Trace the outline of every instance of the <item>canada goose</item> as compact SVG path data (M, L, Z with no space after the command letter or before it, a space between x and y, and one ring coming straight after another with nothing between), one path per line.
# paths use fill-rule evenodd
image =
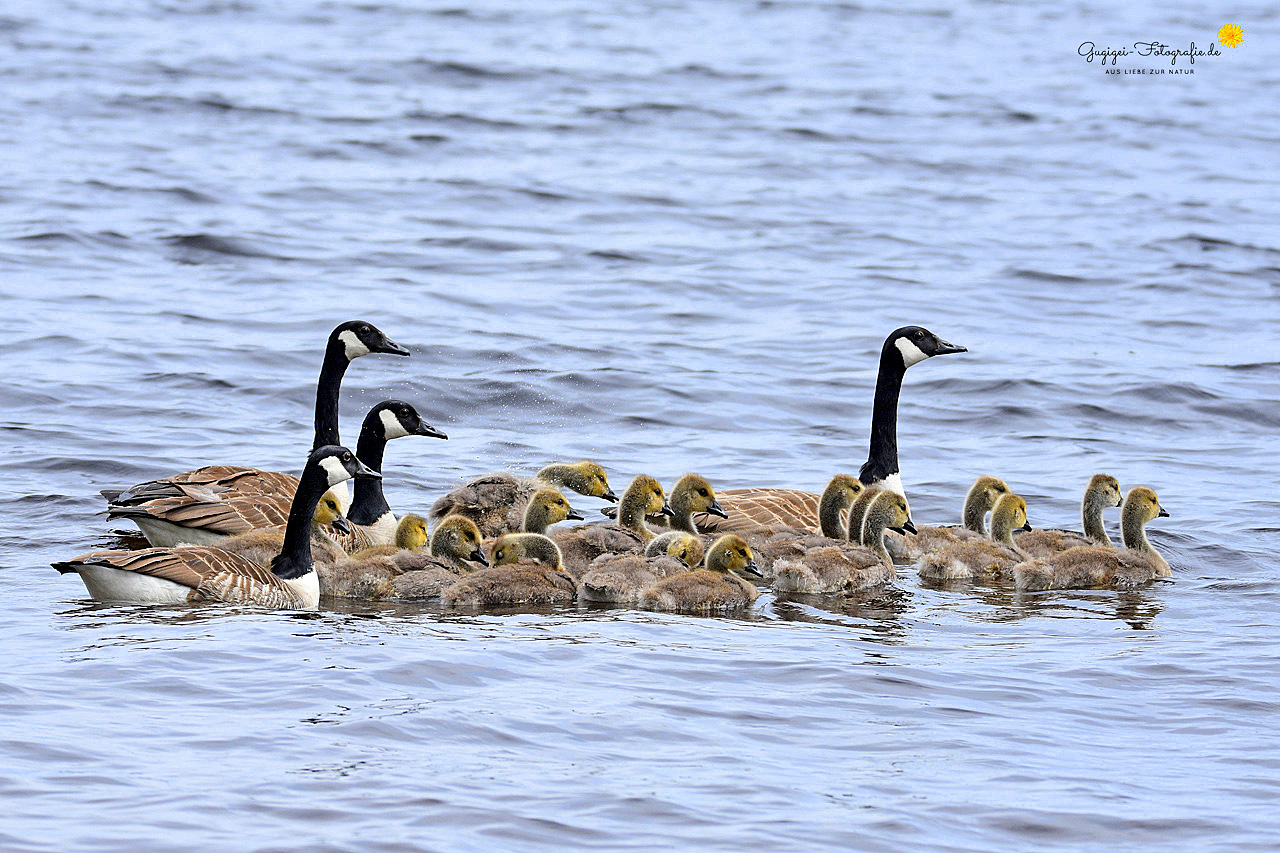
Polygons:
M523 532L536 533L545 535L549 526L565 520L584 520L583 516L569 505L563 494L556 489L547 487L539 490L532 495L525 509L522 527Z
M694 520L694 515L705 515L726 518L726 513L718 503L714 489L706 479L696 474L685 474L673 488L668 501L674 515L670 517L660 514L647 516L646 521L656 527L692 533L698 533ZM601 513L610 518L617 518L618 507L606 507L601 509Z
M564 572L559 550L552 540L540 534L519 533L502 535L493 546L493 566L474 572L443 591L442 600L448 605L505 606L525 604L551 604L572 602L576 594L576 582Z
M732 610L748 606L758 598L759 593L755 585L739 577L737 573L742 572L757 577L762 577L754 561L752 552L746 540L735 534L728 534L717 539L707 551L704 568L676 574L658 581L644 590L640 596L641 606L648 609L685 612L702 612Z
M891 557L897 562L912 562L923 554L954 542L983 539L987 534L985 518L1000 496L1009 492L1009 487L1001 478L985 475L977 478L966 494L962 511L963 526L920 526L916 536L889 535L885 537L885 545Z
M506 472L493 473L476 478L441 497L433 505L428 517L433 523L451 514L460 514L475 520L486 537L495 537L507 532L519 531L522 525L526 504L536 491L546 486L571 490L583 495L613 501L618 498L610 488L604 469L596 463L584 461L576 463L559 463L546 466L532 478L521 478Z
M299 479L291 475L242 466L212 465L135 485L124 491L104 490L110 517L132 517L153 547L170 547L181 543L214 544L220 537L285 523ZM312 449L341 445L338 429L339 386L352 359L374 352L410 356L409 352L367 321L355 320L338 325L329 336L317 388L315 408L315 432ZM283 503L265 508L238 499L266 495L283 496ZM335 491L345 513L350 502L345 484Z
M478 528L471 520L458 516L446 517L431 535L429 552L421 547L425 541L426 523L419 515L407 514L398 527L397 543L406 546L398 549L393 546L375 546L336 563L319 567L321 590L325 596L366 599L428 599L438 597L442 590L456 582L474 568L471 564L489 565L481 545L482 539Z
M650 540L644 551L645 557L652 557L664 555L676 556L690 568L694 568L702 564L705 552L705 547L700 536L679 531L668 531Z
M313 515L311 527L311 541L313 561L318 565L327 565L346 558L347 554L332 537L334 532L342 533L350 531L350 525L340 511L338 499L332 490L328 490L322 496ZM220 551L237 554L261 566L269 568L272 560L282 550L286 532L285 525L266 528L260 528L218 540L216 547Z
M882 346L873 406L868 457L857 477L866 488L879 487L905 496L899 471L896 428L898 400L904 375L909 367L930 357L953 353L967 352L966 348L946 342L933 333L919 326L905 326L892 331ZM757 526L787 526L812 530L816 528L818 495L789 489L750 488L726 490L720 493L720 502L736 525L741 523L739 516L753 520ZM724 525L699 517L699 528L713 523L718 531L725 529Z
M1103 521L1103 513L1106 508L1122 506L1123 500L1119 484L1115 477L1104 474L1095 474L1086 486L1081 507L1084 535L1070 531L1043 528L1025 532L1015 533L1014 540L1020 549L1033 558L1045 558L1074 547L1096 545L1111 547L1112 543L1106 531Z
M207 546L176 548L150 548L137 551L103 551L84 554L67 561L53 564L60 573L78 572L92 597L98 600L172 604L213 601L260 605L273 608L308 609L316 607L321 592L311 551L311 526L318 501L327 489L352 477L377 477L381 475L361 463L351 451L341 446L323 446L310 454L295 494L281 550L267 569L244 557Z
M779 556L773 566L774 586L775 591L814 594L841 592L851 592L871 586L892 582L895 576L893 565L882 541L886 528L908 533L914 530L906 500L902 495L882 489L868 508L862 525L867 539L873 545L865 546L850 542L812 547L796 544L792 553ZM857 525L857 518L850 522Z
M673 512L667 503L661 486L655 478L638 474L627 488L619 502L619 517L617 523L580 525L569 529L552 531L551 537L560 548L566 570L576 578L582 574L594 559L604 553L626 553L641 550L655 535L646 525L646 516L660 514L671 516Z
M943 543L935 549L922 555L918 561L919 574L923 578L934 580L948 580L977 577L1006 577L1015 565L1026 559L1014 542L1012 536L1014 529L1031 530L1027 520L1025 500L1011 491L1000 497L992 510L990 539L975 539Z
M673 531L653 539L643 554L604 554L594 559L578 583L578 594L582 600L595 603L628 604L638 603L642 592L658 580L697 567L704 552L702 544L696 535L680 531Z
M771 575L772 568L778 557L784 554L794 555L800 551L847 543L846 531L850 516L850 508L865 491L858 479L838 473L832 478L819 501L818 516L821 533L815 534L808 530L787 527L779 529L770 527L744 531L744 536L752 546L757 562L767 577Z
M1071 548L1043 560L1026 561L1014 567L1013 573L1019 590L1068 589L1105 587L1116 588L1130 588L1172 575L1167 561L1150 545L1145 532L1146 523L1156 518L1170 516L1160 504L1156 493L1148 487L1133 487L1123 502L1121 517L1122 549L1094 545Z

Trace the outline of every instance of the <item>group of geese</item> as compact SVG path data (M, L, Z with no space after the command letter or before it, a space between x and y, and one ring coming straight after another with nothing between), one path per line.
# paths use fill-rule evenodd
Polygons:
M387 441L413 435L447 438L402 400L382 401L365 415L355 453L341 445L337 426L340 383L353 359L372 353L410 355L371 323L356 320L340 324L329 336L317 389L314 444L300 477L241 466L213 465L104 493L110 518L133 519L152 548L96 551L53 564L60 573L77 573L95 600L162 604L220 602L293 609L317 608L322 596L371 600L436 600L448 605L488 607L580 601L689 612L725 611L749 606L759 595L757 581L780 593L843 594L895 581L895 562L915 565L923 579L1006 582L1022 590L1131 587L1170 576L1169 565L1148 542L1144 525L1165 513L1155 492L1139 485L1122 498L1116 478L1100 473L1089 481L1082 504L1083 533L1030 528L1025 501L996 476L980 476L965 495L961 526L915 527L899 474L896 428L898 398L906 369L930 357L967 351L916 325L896 329L882 346L874 400L869 455L857 477L838 473L820 495L788 488L747 488L718 492L699 474L683 475L667 495L656 478L637 475L619 498L610 488L605 470L591 461L548 465L530 479L499 472L475 478L436 500L425 517L411 513L397 519L383 494L381 472ZM613 521L558 528L562 521L585 519L564 496L567 491L617 504L600 510ZM1113 546L1102 520L1105 509L1121 505L1122 547Z

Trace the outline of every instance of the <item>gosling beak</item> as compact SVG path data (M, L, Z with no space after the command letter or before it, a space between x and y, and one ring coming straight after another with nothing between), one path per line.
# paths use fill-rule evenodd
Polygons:
M357 469L353 475L356 479L375 479L379 480L383 479L382 474L372 469L356 458L355 462Z
M374 347L373 350L375 352L405 356L409 356L411 351L388 338L384 336L382 342Z
M943 340L939 339L934 355L941 355L966 352L968 351L966 347L953 344Z
M899 527L890 528L901 534L909 533L914 535L918 533L917 528L909 518Z
M1116 503L1113 505L1116 507L1121 507L1123 504L1123 497L1119 497L1121 498L1117 498Z
M1157 517L1170 517L1170 515L1162 506L1159 510Z
M470 561L477 562L484 566L489 566L488 560L480 546L477 546L469 556L468 558Z
M618 498L612 489L608 489L600 496L604 499L610 502L617 502Z
M741 570L752 576L763 579L764 575L759 569L754 560L750 560Z
M447 440L448 436L442 431L424 422L420 422L418 429L416 430L416 434L424 436L437 438Z
M1033 528L1027 520L1019 530L1026 532L1029 532L1033 530Z
M674 518L675 516L674 510L665 502L658 514Z
M350 534L352 529L348 520L342 515L340 514L331 521L331 526L339 532L343 534Z
M716 500L713 500L705 510L708 514L727 519L728 515L727 513Z
M577 510L570 507L567 512L566 519L569 520L585 520L585 517Z

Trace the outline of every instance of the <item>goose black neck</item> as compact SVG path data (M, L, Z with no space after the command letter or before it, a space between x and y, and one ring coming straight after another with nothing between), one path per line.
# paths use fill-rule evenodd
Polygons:
M327 347L318 382L315 409L315 432L312 450L327 445L340 445L338 422L338 408L341 383L349 362L342 342L332 337Z
M328 485L327 477L318 464L309 462L304 470L291 506L281 552L272 560L271 571L283 580L292 580L303 576L314 569L311 548L311 527L317 506Z
M373 478L356 478L352 502L348 517L349 522L360 525L371 525L390 510L382 489L382 480ZM373 470L381 474L386 444L386 439L380 422L368 418L362 426L357 446L357 458Z
M874 398L868 459L860 470L859 479L866 485L876 484L899 471L896 425L899 396L905 371L900 354L891 342L887 341L882 350Z

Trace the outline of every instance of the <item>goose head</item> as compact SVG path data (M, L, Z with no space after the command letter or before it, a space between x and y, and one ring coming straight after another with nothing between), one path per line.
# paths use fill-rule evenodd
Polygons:
M583 516L571 507L562 493L550 487L538 490L530 499L524 514L524 527L526 532L544 532L549 526L568 519L583 520Z
M904 534L915 534L917 530L910 517L909 505L903 496L895 492L883 490L878 492L867 508L863 524L865 529L873 533L877 531L881 533L887 529ZM851 526L850 533L854 532Z
M371 431L385 440L415 435L447 439L447 435L426 422L412 405L406 402L397 400L388 400L379 403L370 410L366 416L362 429Z
M362 479L382 479L382 475L366 466L348 448L338 445L326 445L313 450L308 459L308 466L314 465L323 471L329 487L353 478Z
M528 561L541 563L558 571L563 568L561 552L555 542L544 535L529 533L517 534L505 534L496 541L493 551L493 565L499 566Z
M489 564L482 548L482 537L479 528L472 520L460 515L451 515L443 519L431 535L430 544L430 552L432 556L459 561L474 561L486 566Z
M661 485L655 478L645 475L638 475L633 480L624 493L620 502L619 519L625 514L638 514L642 517L659 515L674 516L674 512L667 502Z
M1102 508L1122 506L1123 502L1123 496L1117 479L1113 476L1105 474L1095 474L1090 480L1086 488L1086 502Z
M569 489L585 496L596 497L612 502L617 501L617 497L610 487L603 467L591 461L586 460L575 463L558 463L547 466L537 473L537 479Z
M754 561L753 552L745 539L735 534L728 534L717 539L706 552L705 567L712 571L726 573L745 573L758 578L764 578Z
M930 331L920 326L905 326L897 329L889 335L884 344L882 354L895 352L900 356L902 370L933 356L955 353L968 352L965 347L949 343Z
M706 513L724 518L728 517L723 508L718 504L714 490L706 479L696 474L686 474L674 485L669 502L675 515Z
M1147 487L1138 486L1131 489L1124 501L1122 512L1122 523L1137 520L1143 524L1160 517L1169 517L1169 513L1162 507L1155 491Z
M427 524L424 518L417 514L409 513L402 517L397 526L393 543L400 549L419 550L427 544L429 538Z
M682 562L689 568L695 568L701 564L704 556L704 547L699 537L686 533L677 533L669 539L666 549L666 554Z
M1016 530L1028 531L1032 530L1027 517L1027 508L1025 500L1017 494L1011 492L1001 496L997 501L992 511L990 539L1013 547L1012 533Z
M330 336L328 347L343 355L348 363L358 357L372 353L382 353L406 356L410 355L409 350L391 340L380 330L369 322L361 320L353 320L341 324L334 329Z
M331 527L338 532L346 534L351 532L350 524L342 512L336 495L331 491L325 491L317 504L313 517L313 524L322 527Z

